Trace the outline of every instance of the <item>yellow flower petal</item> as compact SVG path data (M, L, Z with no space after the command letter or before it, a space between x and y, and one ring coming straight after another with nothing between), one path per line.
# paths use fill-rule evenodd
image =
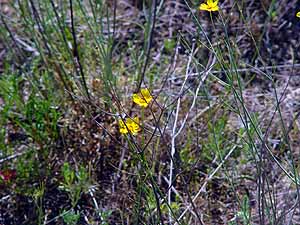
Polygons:
M148 103L150 103L150 102L152 99L152 97L148 89L141 89L141 95L144 100Z
M121 134L126 134L130 132L132 135L136 135L141 129L139 125L139 118L137 116L133 118L134 119L128 118L126 119L125 122L121 119L119 121L119 129Z
M121 119L119 119L119 129L121 134L124 134L128 133L127 127L126 126L123 120Z
M132 97L134 102L140 106L145 107L149 106L148 105L151 101L153 97L151 95L148 89L144 88L146 89L141 89L140 93L135 94L134 93Z
M203 10L208 11L209 9L207 4L203 3L202 3L199 8L201 10Z
M297 11L296 17L300 18L300 10L298 13Z
M212 11L218 11L219 9L219 7L217 6L213 7L209 10Z
M133 118L135 119L128 118L128 127L130 131L133 135L136 135L141 129L139 125L139 119L136 115L136 117Z
M137 104L143 107L146 107L147 105L147 103L137 94L133 94L133 101Z
M215 1L211 0L207 0L207 3L206 4L204 3L201 4L199 8L200 10L211 11L218 11L219 9L218 4L218 0Z
M218 0L214 1L216 2L213 2L210 4L211 8L216 8L217 7L218 9Z
M146 89L141 89L141 93L143 97L147 99L148 98L152 98L148 89L144 88Z
M139 119L136 115L133 120L136 124L139 124Z

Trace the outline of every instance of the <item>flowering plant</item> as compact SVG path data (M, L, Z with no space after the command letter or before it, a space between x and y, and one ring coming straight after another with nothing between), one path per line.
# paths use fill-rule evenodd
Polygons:
M207 3L202 3L199 8L200 10L211 11L218 11L219 9L218 4L218 0L214 1L215 0L207 0Z
M134 102L140 106L144 107L146 108L153 98L150 93L148 89L146 88L142 89L141 89L139 93L133 94L133 98L132 96Z

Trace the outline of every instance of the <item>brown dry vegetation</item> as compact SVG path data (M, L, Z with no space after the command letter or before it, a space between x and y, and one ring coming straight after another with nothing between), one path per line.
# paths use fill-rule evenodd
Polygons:
M110 31L105 16L102 22L104 43L111 43L110 62L113 78L107 90L105 65L109 63L99 56L99 48L80 10L76 7L75 14L77 42L90 97L86 95L84 86L76 74L77 66L63 49L63 38L56 33L43 34L34 23L44 55L41 55L34 39L25 28L24 18L18 10L20 3L0 0L1 9L0 52L0 104L1 116L0 155L0 171L11 171L15 173L10 180L1 182L0 197L0 224L67 224L62 212L69 210L80 214L77 224L300 224L298 173L299 169L300 145L300 19L294 16L300 6L298 1L245 0L241 1L229 0L219 2L220 12L209 13L197 10L201 1L168 0L158 1L155 8L151 1L136 1L122 0L103 2L110 19ZM74 182L82 188L77 203L73 205L69 192L61 188L65 180L62 169L67 162L77 174L82 166L88 175L83 184ZM121 114L142 116L142 131L137 137L120 135L118 121ZM131 94L136 92L144 67L146 68L143 82L151 91L154 98L150 105L144 110L132 103ZM150 46L146 34L150 7L157 10L154 29L147 30L153 35ZM14 100L13 87L10 74L18 76L17 89L22 100ZM67 41L73 42L69 9L66 18ZM61 78L64 70L70 76L66 86L74 88L67 89ZM38 133L39 113L41 109L43 133ZM49 100L51 107L39 108L42 103L37 99ZM48 35L51 51L47 50L42 35ZM83 1L89 14L93 11L88 1ZM173 167L173 182L169 183L171 160ZM174 136L174 125L179 135ZM49 85L44 79L54 81ZM168 194L170 187L172 191L168 201ZM39 91L31 92L37 86ZM31 108L33 116L28 116ZM172 155L172 146L176 149ZM43 190L40 196L37 190ZM49 75L43 79L48 70ZM109 39L113 32L113 40Z

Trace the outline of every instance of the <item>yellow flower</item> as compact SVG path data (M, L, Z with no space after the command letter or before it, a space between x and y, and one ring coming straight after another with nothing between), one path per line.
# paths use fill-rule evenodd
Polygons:
M127 127L126 126L123 120L121 119L119 119L119 129L121 134L124 134L128 133Z
M141 89L140 93L134 94L133 95L133 101L140 106L145 107L149 106L148 105L151 101L153 97L151 95L148 89L146 88L142 89Z
M296 13L296 17L299 17L300 19L300 11Z
M136 135L141 129L139 125L139 118L137 116L133 118L135 119L127 118L126 119L124 124L124 121L121 119L119 119L119 125L120 133L123 134L127 134L129 131L132 135Z
M207 0L207 3L202 3L199 8L200 10L211 11L218 11L219 9L218 4L218 0L214 1L215 0Z

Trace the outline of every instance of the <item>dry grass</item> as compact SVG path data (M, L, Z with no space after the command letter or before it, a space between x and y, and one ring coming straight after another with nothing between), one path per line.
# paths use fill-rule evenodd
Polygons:
M3 27L0 31L0 71L0 117L1 133L0 137L1 171L16 171L15 175L8 181L1 181L0 202L0 224L72 224L63 214L80 215L77 224L300 224L298 167L300 127L300 78L299 44L300 20L295 17L297 1L249 1L220 1L221 12L211 14L197 10L198 1L171 0L157 1L155 23L152 29L153 15L149 17L150 1L145 1L144 8L136 3L124 0L104 4L104 12L108 12L108 17L98 18L100 22L93 24L93 8L88 1L84 1L85 16L76 0L74 6L78 56L74 52L74 39L69 7L66 14L64 36L54 14L48 25L49 30L58 27L57 32L41 33L32 11L25 16L18 11L20 3L8 3L0 0L3 6L1 13ZM136 137L119 134L118 120L123 113L131 117L138 115L141 119L142 130ZM148 108L142 109L132 103L131 96L137 89L143 73L143 84L149 88L154 98ZM69 186L63 169L66 162L74 171L75 177ZM81 62L90 98L86 94L77 58ZM90 28L97 29L98 24L102 28L97 37ZM85 168L86 178L80 177L81 167ZM79 201L71 194L79 189ZM49 3L49 12L54 12L48 0L41 3ZM33 24L25 24L30 15ZM49 46L43 41L44 35L48 40ZM64 41L68 41L69 49L64 46ZM103 45L107 55L101 53Z

